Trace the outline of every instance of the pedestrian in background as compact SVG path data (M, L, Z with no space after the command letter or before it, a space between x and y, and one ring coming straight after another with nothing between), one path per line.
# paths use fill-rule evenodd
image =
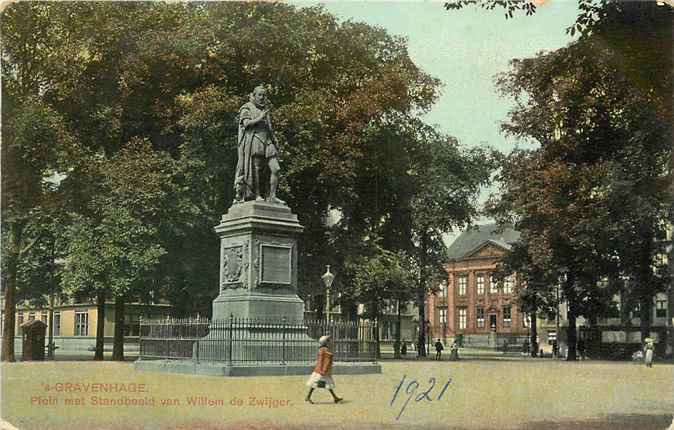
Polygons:
M444 347L442 343L439 338L438 338L435 344L436 354L436 360L441 360L441 354L444 349Z
M652 338L649 337L645 339L644 354L644 361L647 367L652 367L654 351L654 342Z
M460 346L459 345L458 341L455 340L451 345L450 348L450 361L455 361L459 360L459 358L458 351Z
M332 375L333 355L329 349L329 345L330 337L326 335L321 337L319 340L319 350L315 367L311 375L306 384L309 388L305 401L312 403L311 396L315 388L323 388L328 389L332 396L335 403L337 403L343 400L336 395L334 391L335 385Z
M400 358L401 346L401 342L396 339L393 344L394 354L394 358Z
M583 339L579 339L577 345L577 349L581 360L585 360L585 343Z

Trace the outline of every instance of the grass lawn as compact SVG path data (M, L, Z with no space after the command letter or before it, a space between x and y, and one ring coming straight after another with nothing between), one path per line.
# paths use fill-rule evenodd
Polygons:
M304 376L228 378L173 374L136 372L131 363L93 362L50 362L2 364L2 417L19 429L109 429L113 430L130 429L380 429L388 428L456 429L666 429L671 423L674 410L674 366L662 364L649 369L632 363L588 362L467 360L458 362L411 361L382 363L383 374L359 376L335 376L338 394L346 401L334 405L327 391L319 390L314 394L315 405L304 403ZM121 400L145 405L109 405L110 400ZM431 377L436 378L434 387L429 391ZM392 406L391 401L398 386L398 394ZM106 388L117 392L100 392Z

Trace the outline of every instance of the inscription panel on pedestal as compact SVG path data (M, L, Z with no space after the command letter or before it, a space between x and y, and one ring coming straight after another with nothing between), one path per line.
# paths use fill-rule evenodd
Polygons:
M260 257L259 274L259 283L263 285L274 285L283 286L292 284L292 245L278 244L260 243L259 253Z

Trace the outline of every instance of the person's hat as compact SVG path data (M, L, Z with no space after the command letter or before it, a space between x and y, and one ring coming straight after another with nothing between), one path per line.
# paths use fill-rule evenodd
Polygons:
M319 345L323 346L327 345L328 341L329 341L330 337L329 335L323 335L319 340Z

